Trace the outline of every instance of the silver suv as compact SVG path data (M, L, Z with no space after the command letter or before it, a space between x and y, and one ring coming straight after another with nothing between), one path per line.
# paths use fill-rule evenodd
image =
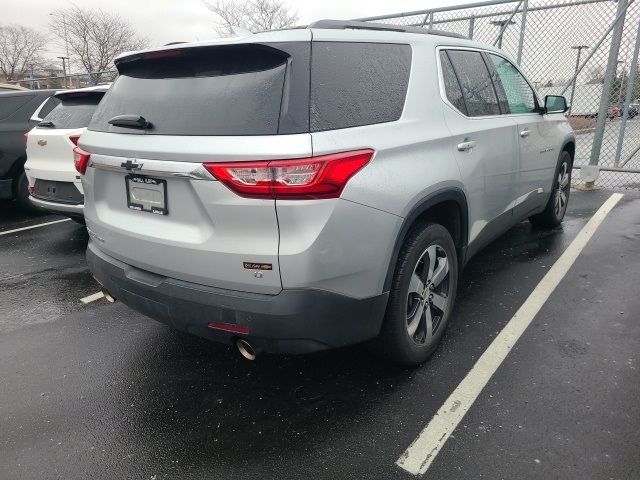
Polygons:
M266 32L239 38L177 45L123 55L115 61L120 75L100 104L76 151L76 167L83 176L86 224L90 235L87 258L91 271L110 297L175 328L225 343L235 343L248 359L261 351L297 354L367 341L396 362L413 365L423 362L434 351L452 314L460 270L469 258L510 227L528 217L534 225L550 227L560 224L567 205L575 140L563 113L567 107L563 97L547 97L543 104L513 61L495 48L442 32L327 19L301 29Z

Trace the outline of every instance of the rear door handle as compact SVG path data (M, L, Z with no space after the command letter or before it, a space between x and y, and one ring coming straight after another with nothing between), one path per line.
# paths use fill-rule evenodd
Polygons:
M465 141L458 144L457 146L457 150L462 152L463 151L467 151L471 150L476 146L476 142L475 141L471 141L465 140Z
M524 130L520 131L520 136L523 138L527 137L531 134L530 133L529 129L525 128Z

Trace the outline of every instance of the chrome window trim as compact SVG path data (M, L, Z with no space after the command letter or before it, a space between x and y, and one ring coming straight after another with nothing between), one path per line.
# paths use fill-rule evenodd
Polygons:
M538 94L520 68L505 56L492 50L482 48L467 46L453 45L449 46L445 45L440 45L436 47L436 59L437 65L439 90L442 101L460 115L469 120L476 120L489 119L501 117L541 116L538 112L522 113L510 113L470 117L462 112L449 101L446 94L440 56L440 51L453 50L474 51L479 53L492 54L501 58L512 64L525 80L533 93L538 105L542 105Z

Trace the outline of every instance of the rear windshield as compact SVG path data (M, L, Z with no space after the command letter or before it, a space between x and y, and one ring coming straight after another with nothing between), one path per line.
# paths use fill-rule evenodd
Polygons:
M90 126L92 130L117 132L174 135L267 135L281 133L297 133L308 129L308 117L295 112L295 105L282 105L291 101L291 96L300 97L299 82L290 82L296 72L289 68L294 51L302 63L308 60L308 45L287 45L287 51L274 45L251 45L227 46L194 48L163 53L157 52L158 58L148 57L119 64L120 75L111 88L105 102L98 110ZM139 115L152 124L150 128L143 131L109 124L109 120L118 115ZM281 120L281 105L284 113Z
M93 92L89 93L79 93L73 96L63 97L61 102L43 118L43 127L58 129L69 129L86 127L89 123L99 103L103 96L103 92Z
M402 44L327 42L282 42L278 43L198 47L146 53L124 59L118 65L119 75L95 113L88 128L95 131L154 135L264 135L304 133L374 124L398 120L403 110L411 64L411 46ZM110 124L110 120L123 115L142 117L150 124L146 129Z

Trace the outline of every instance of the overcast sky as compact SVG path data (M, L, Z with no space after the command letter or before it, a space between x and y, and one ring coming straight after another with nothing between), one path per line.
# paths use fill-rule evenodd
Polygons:
M160 45L173 41L187 41L208 39L216 36L212 26L215 20L214 15L206 8L201 0L75 0L75 4L82 7L97 8L116 13L129 20L142 36L147 37L152 45ZM470 2L472 0L406 0L393 2L386 0L284 0L290 7L298 12L300 25L324 18L345 19L424 9L447 5L458 5ZM2 10L1 23L15 23L46 31L49 18L48 14L54 9L68 6L72 3L68 0L1 0ZM51 45L48 49L52 57L63 53L59 46Z

